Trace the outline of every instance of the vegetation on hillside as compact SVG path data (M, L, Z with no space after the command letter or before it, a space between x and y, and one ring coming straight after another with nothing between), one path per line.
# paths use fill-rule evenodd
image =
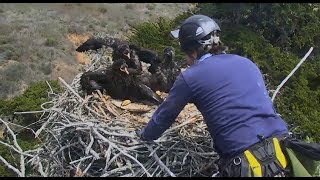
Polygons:
M40 81L54 79L60 76L70 83L74 76L81 71L81 65L77 62L78 58L75 49L80 44L75 44L68 38L71 36L95 36L100 34L119 37L123 38L123 34L130 34L129 26L140 22L151 21L160 16L171 18L189 8L188 3L171 4L165 3L155 3L151 4L147 3L84 3L49 3L0 3L0 98L10 98L19 94L33 81Z
M42 81L33 83L20 95L8 100L0 99L0 117L6 117L9 121L31 128L35 129L40 127L42 125L36 123L39 119L42 113L36 114L32 114L14 115L14 111L15 112L36 111L41 110L41 105L46 102L50 101L49 93L53 94L62 92L62 87L58 83L58 81ZM20 145L22 149L26 150L31 149L35 146L40 143L39 140L35 139L33 134L27 129L14 128L17 132L17 138ZM13 152L3 145L0 145L0 153L2 157L3 157L12 163L19 163L19 157L16 157L15 153ZM13 174L4 166L0 164L0 176L13 176Z

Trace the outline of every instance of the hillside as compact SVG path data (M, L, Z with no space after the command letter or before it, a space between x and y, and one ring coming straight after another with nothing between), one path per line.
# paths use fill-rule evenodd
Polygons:
M191 6L187 3L117 3L94 3L90 4L72 3L44 3L28 4L20 3L18 4L0 4L0 98L9 98L21 93L31 82L42 80L56 79L60 76L69 82L82 70L82 64L88 63L88 57L81 53L77 53L75 50L77 46L91 36L100 35L109 35L117 37L123 37L129 33L129 26L138 23L155 20L161 16L171 19L181 12L188 10Z

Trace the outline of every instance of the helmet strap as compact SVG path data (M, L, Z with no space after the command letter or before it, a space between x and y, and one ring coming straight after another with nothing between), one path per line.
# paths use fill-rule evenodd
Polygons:
M220 39L218 35L217 36L217 31L213 31L209 39L205 40L198 40L198 42L202 45L212 45L213 43L218 44L220 41Z

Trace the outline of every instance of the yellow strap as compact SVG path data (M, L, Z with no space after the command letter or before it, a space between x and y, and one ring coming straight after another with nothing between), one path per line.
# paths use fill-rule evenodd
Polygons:
M251 168L252 168L254 175L254 177L262 177L262 169L260 164L257 160L249 150L247 150L244 152L247 159Z
M283 153L278 140L277 138L273 138L274 147L275 147L276 156L280 163L283 167L284 168L288 167L287 166L287 162L284 154Z

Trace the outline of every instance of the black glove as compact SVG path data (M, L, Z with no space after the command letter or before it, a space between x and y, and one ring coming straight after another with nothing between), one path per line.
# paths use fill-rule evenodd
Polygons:
M142 131L143 132L142 130L138 130L134 132L136 133L136 135L143 141L147 143L151 143L154 141L150 140L146 140L143 136L142 133L143 135Z
M144 140L144 138L142 136L142 130L136 130L135 132L138 137L142 140Z

